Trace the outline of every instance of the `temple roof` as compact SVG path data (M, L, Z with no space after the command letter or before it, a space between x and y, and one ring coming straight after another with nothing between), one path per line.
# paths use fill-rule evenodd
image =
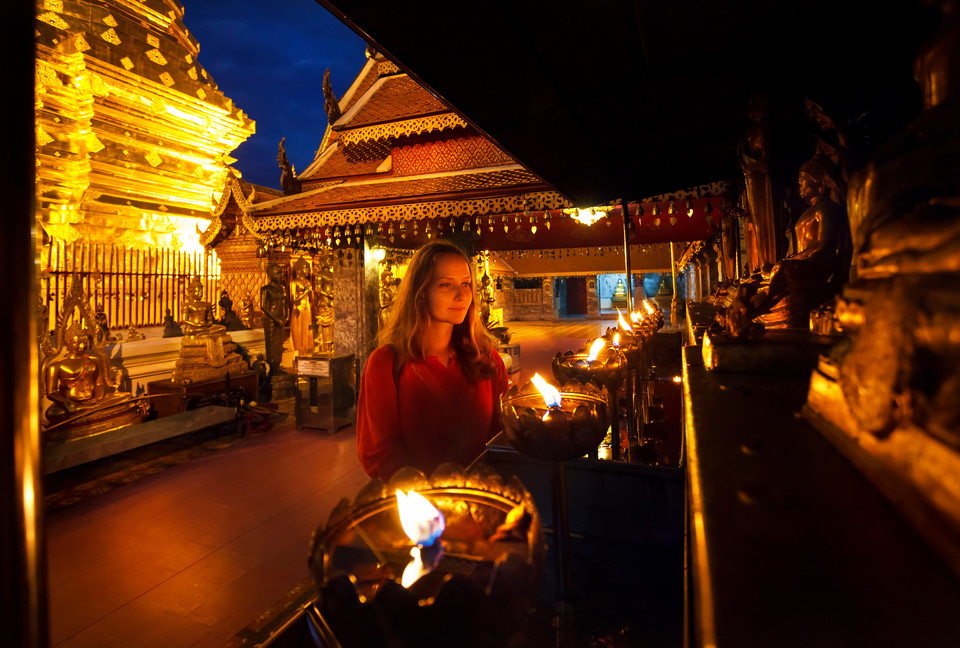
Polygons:
M334 131L341 131L388 122L392 122L444 112L451 112L446 106L408 76L403 73L377 79L366 92L333 126Z

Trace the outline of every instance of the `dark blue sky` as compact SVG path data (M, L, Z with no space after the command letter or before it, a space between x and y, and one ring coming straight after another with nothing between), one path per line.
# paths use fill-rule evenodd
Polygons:
M256 133L232 153L238 161L234 165L248 182L280 188L280 170L276 160L280 138L286 137L285 147L289 159L299 173L311 163L322 139L326 125L322 87L323 73L329 66L334 93L341 98L365 63L365 42L313 0L180 0L185 7L184 24L200 43L198 61L212 77L223 93L256 122Z

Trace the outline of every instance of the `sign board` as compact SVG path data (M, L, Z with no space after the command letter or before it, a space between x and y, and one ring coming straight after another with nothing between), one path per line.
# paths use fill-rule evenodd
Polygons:
M330 358L325 358L296 357L296 368L298 376L321 377L330 377Z

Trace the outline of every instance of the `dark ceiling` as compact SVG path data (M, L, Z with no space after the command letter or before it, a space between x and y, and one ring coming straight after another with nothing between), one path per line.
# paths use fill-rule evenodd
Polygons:
M558 0L488 0L455 2L434 0L317 0L321 4L577 206L589 206L622 199L635 200L739 175L736 146L748 126L747 99L753 91L764 91L771 99L772 113L784 134L802 131L804 96L812 99L851 131L855 145L870 148L919 111L919 92L911 73L912 57L933 26L932 11L919 1L833 0L591 0L583 3ZM784 148L803 156L799 142L784 138Z

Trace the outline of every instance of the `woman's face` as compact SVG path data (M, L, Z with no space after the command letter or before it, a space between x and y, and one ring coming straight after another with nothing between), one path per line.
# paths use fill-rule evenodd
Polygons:
M462 323L473 298L472 277L468 263L464 258L454 254L445 253L438 256L435 271L428 290L428 314L433 321L449 323L455 325Z

